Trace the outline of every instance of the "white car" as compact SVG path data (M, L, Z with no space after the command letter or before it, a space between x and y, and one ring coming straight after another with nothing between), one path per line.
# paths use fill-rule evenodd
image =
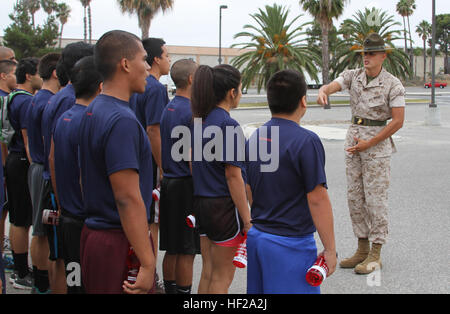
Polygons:
M176 87L174 83L170 77L169 75L164 75L166 76L161 76L160 81L165 87L166 85L167 90L170 95L175 95L176 91Z

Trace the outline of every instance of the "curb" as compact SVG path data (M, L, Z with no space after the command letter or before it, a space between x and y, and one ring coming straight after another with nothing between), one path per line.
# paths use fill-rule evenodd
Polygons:
M257 106L253 107L239 107L231 110L234 110L232 111L239 110L256 110L269 109L269 107L267 106ZM408 106L415 105L428 105L431 103L429 102L406 102L406 105L410 105ZM323 109L326 110L330 110L337 107L348 107L351 105L349 104L336 104L334 105L332 104L330 109ZM308 105L307 108L323 108L322 106L317 104L312 104L314 105Z

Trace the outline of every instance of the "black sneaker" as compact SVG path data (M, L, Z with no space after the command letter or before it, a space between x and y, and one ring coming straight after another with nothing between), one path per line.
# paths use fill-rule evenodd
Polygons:
M16 276L16 278L13 284L13 287L17 289L24 290L31 290L33 286L33 281L32 274L30 273L23 278L18 277L20 276Z

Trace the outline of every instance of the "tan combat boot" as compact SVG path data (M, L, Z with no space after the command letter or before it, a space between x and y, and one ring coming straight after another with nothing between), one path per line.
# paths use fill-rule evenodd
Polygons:
M343 259L340 263L340 267L343 268L353 268L357 265L365 260L368 256L370 248L370 244L368 240L369 239L358 239L358 247L356 252L352 257L345 259Z
M372 248L368 256L362 263L358 264L355 268L355 273L360 274L369 274L376 270L377 270L381 269L382 265L381 261L381 257L380 255L382 246L381 244L373 243Z

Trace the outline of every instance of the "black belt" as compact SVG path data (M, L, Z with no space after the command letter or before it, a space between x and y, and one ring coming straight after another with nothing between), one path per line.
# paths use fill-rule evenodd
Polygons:
M353 117L352 119L352 123L357 125L368 126L386 126L387 124L387 120L383 121L366 119L365 118Z

